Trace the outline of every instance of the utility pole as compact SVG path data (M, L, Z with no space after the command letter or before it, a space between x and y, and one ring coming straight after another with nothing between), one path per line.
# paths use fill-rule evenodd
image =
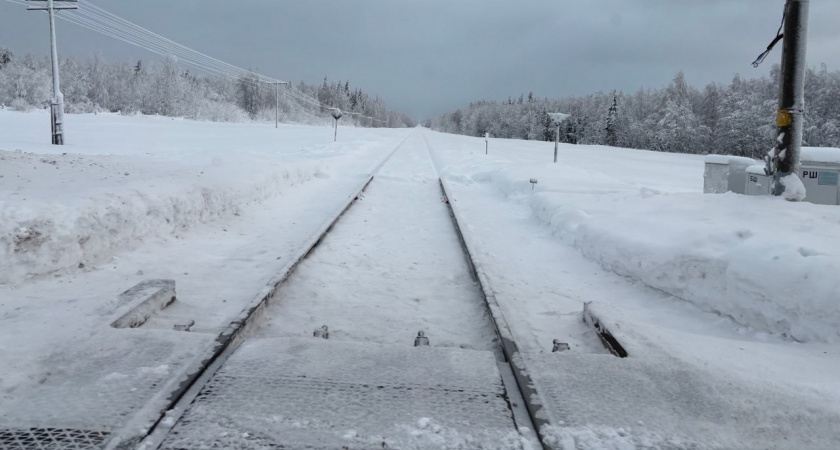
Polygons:
M277 81L271 83L275 85L275 128L279 128L279 85L283 84L288 86L289 82Z
M51 44L51 59L53 83L53 87L51 103L51 122L52 144L57 145L64 145L64 130L63 126L64 110L64 102L63 95L60 90L59 81L59 67L57 51L55 27L55 11L59 10L74 9L78 9L78 5L55 5L54 2L69 2L76 3L78 0L26 0L30 1L46 2L46 6L29 6L27 10L43 11L47 11L49 16Z
M805 74L809 0L787 0L785 7L785 19L781 71L779 102L777 114L777 131L776 146L772 160L772 166L774 179L773 188L773 195L779 196L783 194L785 188L780 179L792 174L798 176L803 127L804 103L804 84Z

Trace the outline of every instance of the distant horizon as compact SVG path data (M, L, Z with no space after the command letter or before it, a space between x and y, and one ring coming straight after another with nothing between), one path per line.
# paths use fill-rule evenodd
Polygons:
M711 1L698 4L658 0L645 1L605 0L597 5L588 3L512 4L490 0L454 2L427 0L410 3L385 3L381 0L361 0L351 5L315 0L302 4L257 0L247 8L213 0L174 3L152 0L139 4L87 0L133 23L225 62L278 78L315 83L323 79L347 81L383 99L390 108L422 121L456 109L473 101L488 100L501 101L533 91L538 98L559 99L615 90L628 92L665 86L681 70L690 85L699 88L711 83L728 83L736 73L747 80L765 75L780 58L781 44L777 47L757 70L749 65L774 37L782 15L784 0ZM59 19L58 44L60 57L84 58L99 52L110 62L158 59L153 53ZM0 17L6 19L1 45L19 54L47 55L49 34L45 14L26 11L23 5L0 1ZM809 66L839 67L835 50L840 43L840 30L833 24L840 15L840 2L811 2L808 56ZM60 14L87 14L71 10Z
M420 123L430 120L466 107L471 103L488 102L501 104L511 99L515 104L521 95L526 99L529 93L533 93L536 99L542 101L546 100L551 101L569 99L591 95L608 94L614 91L620 94L633 94L641 90L656 90L665 88L677 74L685 71L677 70L668 81L659 86L644 86L631 90L614 89L602 90L560 97L552 97L542 96L532 91L520 93L501 98L482 98L469 100L437 115L420 119L409 115L413 119ZM143 59L120 61L113 61L103 55L103 59L106 63L135 65L138 61L145 62L149 61L160 62L164 60L162 55L151 54L148 59ZM728 85L736 75L734 75L727 81L711 81L702 85L689 84L693 89L701 90L710 84ZM369 94L382 98L389 110L396 113L408 114L392 107L387 98L383 98L378 92L370 90ZM302 83L309 85L319 85L325 77L311 81L303 80L290 81L296 85ZM70 59L78 61L95 56L96 52L85 56L61 56L61 59ZM47 58L49 55L34 55L30 53L22 54L16 53L14 49L6 47L17 57L24 56L30 56L38 58ZM187 70L197 73L205 77L211 78L215 77L221 78L217 75L209 74L184 65ZM809 68L817 70L824 64L829 71L836 71L840 69L833 69L824 62L817 65L808 65ZM351 89L358 87L352 80L332 80L327 77L328 82L333 83L337 81L350 83ZM765 72L751 77L741 77L745 80L758 79L769 76ZM780 63L767 63L769 67L778 66Z

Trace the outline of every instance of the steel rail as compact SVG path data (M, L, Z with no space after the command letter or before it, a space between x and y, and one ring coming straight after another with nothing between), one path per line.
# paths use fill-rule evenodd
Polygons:
M136 448L147 450L159 448L168 433L198 394L203 386L244 340L254 323L264 310L268 302L283 282L287 280L297 267L318 245L324 237L354 204L373 180L381 168L409 138L416 131L412 131L384 158L376 165L336 212L299 249L295 257L274 277L266 284L249 304L225 328L216 338L210 349L197 365L187 372L184 379L175 390L170 393L166 406L159 411L159 416L144 436L133 433L117 433L106 445L106 449Z
M500 349L505 359L505 363L509 364L513 374L513 379L524 402L532 423L536 427L537 437L544 450L554 450L554 447L544 441L540 432L550 425L546 415L542 410L542 405L535 385L526 367L518 345L499 305L488 279L482 267L476 264L473 254L476 250L474 244L466 238L462 230L463 219L454 206L453 201L446 188L446 184L440 174L440 166L432 151L432 147L424 133L423 135L426 145L439 176L439 184L449 210L451 218L467 261L472 277L478 284L488 312L495 331L500 342Z

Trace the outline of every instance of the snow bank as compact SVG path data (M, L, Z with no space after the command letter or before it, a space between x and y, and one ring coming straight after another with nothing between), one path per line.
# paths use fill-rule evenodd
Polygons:
M780 182L786 187L783 193L783 197L787 200L792 201L803 201L806 197L806 188L797 174L790 174L780 179Z
M149 237L182 233L197 224L239 212L240 208L278 195L285 190L319 175L319 166L315 163L301 163L289 168L223 183L201 168L180 166L170 161L146 161L146 172L138 161L132 164L131 172L124 171L122 164L126 162L109 157L70 155L55 157L30 153L0 151L3 178L27 184L54 185L57 194L41 196L29 189L17 187L3 190L5 200L0 203L0 283L14 283L31 276L108 260L117 250L128 248ZM165 168L174 178L155 179L155 168ZM42 177L57 177L68 182L63 188ZM82 194L71 198L62 194L62 189L67 193Z
M127 117L109 114L67 116L70 145L50 146L42 126L49 121L47 114L0 111L0 284L15 284L27 278L67 269L83 268L108 260L119 251L139 246L144 240L167 236L177 237L197 224L240 213L242 208L280 195L294 186L322 176L340 160L369 147L370 141L360 140L334 144L327 128L322 135L310 127L285 126L279 130L268 126L249 124L219 124L149 117Z
M586 154L579 152L573 162L556 165L488 159L483 162L451 165L447 170L453 181L488 183L511 200L529 204L536 217L553 228L555 235L579 249L584 255L609 270L698 305L702 309L727 316L744 326L744 331L771 332L801 341L840 342L840 252L840 239L836 232L840 219L840 208L806 203L791 203L780 198L744 196L730 193L713 196L700 194L702 159L663 153L659 162L645 160L643 176L632 177L637 172L633 150L622 149L629 155L609 163L594 154L599 147L589 147ZM686 192L678 185L693 176L695 192ZM689 172L674 162L682 158L698 166ZM533 192L528 181L532 176L540 180Z
M703 309L731 317L748 328L780 334L804 341L840 341L840 281L835 275L840 272L840 241L829 232L840 223L840 212L809 204L793 204L777 198L746 197L725 193L722 198L693 194L668 195L641 189L635 196L622 196L601 202L592 199L592 205L570 204L559 194L541 193L531 197L531 205L536 215L552 227L557 234L575 245L587 256L615 273L632 278L698 305Z

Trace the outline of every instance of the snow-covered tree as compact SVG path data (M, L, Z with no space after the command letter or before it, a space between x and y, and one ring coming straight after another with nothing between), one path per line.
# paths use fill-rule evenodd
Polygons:
M1 69L12 60L13 56L13 53L8 49L0 47L0 69Z
M618 133L617 129L618 125L618 101L616 93L614 91L612 104L610 107L607 114L604 130L604 144L611 146L616 146L618 142Z
M21 59L9 60L0 71L0 103L8 105L15 109L25 110L35 107L43 107L48 104L51 94L50 76L44 66L27 54Z
M128 113L158 114L218 121L267 120L273 121L275 112L275 87L260 81L258 77L252 74L233 81L225 78L199 76L182 67L176 58L168 58L161 61L109 64L98 54L84 60L64 59L60 61L66 111L70 113L90 112L100 110ZM51 92L50 63L48 58L37 59L28 55L21 58L15 57L10 51L0 48L0 103L18 109L41 108L48 105ZM381 121L374 122L374 126L414 126L415 122L408 116L388 111L383 101L359 89L352 90L349 81L330 84L325 81L326 88L300 83L295 88L306 95L317 99L322 90L329 105L375 117ZM281 88L278 100L280 120L285 122L328 123L327 115L308 102L302 102ZM354 116L347 116L343 123L362 123L368 127L370 121Z
M683 73L677 73L669 85L661 89L641 89L632 94L617 92L551 100L538 98L532 93L520 95L522 103L507 97L501 102L478 101L458 110L427 121L428 125L439 130L476 136L484 135L482 130L492 130L497 137L539 140L553 139L553 129L546 126L545 113L554 111L570 113L571 117L561 129L561 142L616 145L624 147L695 153L724 153L760 157L773 143L780 71L778 66L773 66L769 76L746 80L737 75L728 85L711 83L701 91L689 86ZM804 139L806 146L840 146L840 71L830 71L823 65L818 69L810 68L806 71L805 92L806 105Z

